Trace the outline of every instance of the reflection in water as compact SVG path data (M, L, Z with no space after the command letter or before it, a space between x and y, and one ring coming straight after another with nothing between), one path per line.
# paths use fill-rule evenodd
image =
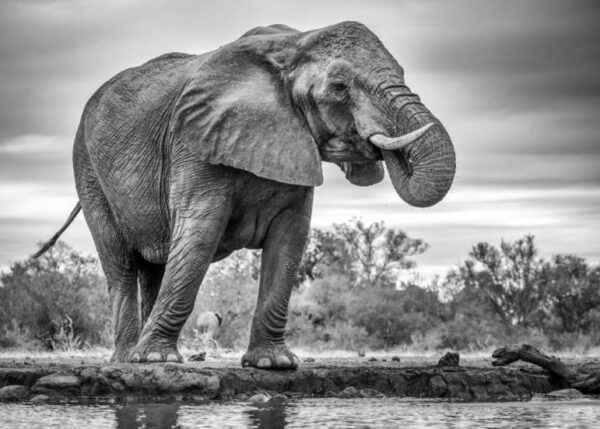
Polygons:
M197 427L237 427L235 419L229 420L228 413L233 417L239 409L239 404L233 408L227 404L207 404L195 405L187 404L179 420L178 413L182 405L182 403L139 403L116 406L116 429L151 429ZM267 404L251 405L243 407L240 424L243 420L248 427L259 429L271 429L286 428L286 403L279 401L272 401ZM186 418L192 414L193 419Z
M296 429L333 427L354 428L379 428L400 427L423 428L546 428L550 427L571 428L598 427L597 423L600 419L600 400L554 401L533 400L528 402L482 403L462 403L391 398L372 399L303 398L285 403L274 401L265 404L255 405L244 402L170 403L142 403L123 405L38 405L0 403L0 428L71 428L86 429L111 427L122 428L277 428Z
M117 429L152 429L173 428L177 427L177 414L181 404L179 403L148 403L144 404L137 404L121 406L116 407L116 424Z
M262 429L267 429L274 428L272 429L285 428L286 426L286 405L284 402L276 401L272 401L267 405L258 405L245 411L249 417L250 423L252 424L251 428Z

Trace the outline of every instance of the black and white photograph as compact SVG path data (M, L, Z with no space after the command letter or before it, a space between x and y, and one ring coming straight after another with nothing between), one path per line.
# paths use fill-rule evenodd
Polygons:
M0 0L0 428L181 428L595 428L600 420L600 1L579 0Z

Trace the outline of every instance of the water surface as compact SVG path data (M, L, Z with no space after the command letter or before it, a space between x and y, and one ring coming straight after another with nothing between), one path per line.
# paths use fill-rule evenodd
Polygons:
M172 403L132 403L124 405L60 405L0 404L0 428L75 428L82 429L105 428L256 428L388 428L392 427L435 428L570 428L600 427L600 400L555 401L535 400L524 402L499 402L477 403L451 402L393 398L373 399L302 398L286 402L272 401L266 404L257 405L244 402L210 402L202 404L176 402Z

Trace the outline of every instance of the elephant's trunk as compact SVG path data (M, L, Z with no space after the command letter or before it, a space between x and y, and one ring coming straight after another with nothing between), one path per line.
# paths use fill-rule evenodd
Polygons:
M419 100L417 96L412 94L406 94L405 96L393 97L391 102L386 105L384 110L388 111L393 120L396 135L407 135L411 133L417 137L414 143L406 145L398 150L381 150L394 187L399 196L410 205L418 207L426 207L434 205L444 197L452 184L455 172L455 155L453 145L446 131L442 125Z

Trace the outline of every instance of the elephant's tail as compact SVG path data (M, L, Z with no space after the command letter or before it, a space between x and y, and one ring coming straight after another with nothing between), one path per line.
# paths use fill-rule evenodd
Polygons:
M78 201L65 223L55 234L53 237L42 245L38 252L36 252L31 258L37 258L43 254L54 245L59 238L62 234L70 225L81 210L81 205L79 201Z

